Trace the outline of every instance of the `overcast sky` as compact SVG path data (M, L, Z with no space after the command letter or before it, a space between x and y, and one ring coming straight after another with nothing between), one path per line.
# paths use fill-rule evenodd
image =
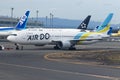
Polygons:
M11 9L13 6L14 10L14 17L21 17L19 16L23 15L26 10L30 10L31 11L30 16L31 17L36 17L36 10L40 11L39 12L39 17L42 17L49 16L50 13L53 13L55 18L56 17L71 19L76 20L76 19L79 20L83 19L88 15L92 15L92 16L91 20L98 21L103 21L108 14L110 13L114 13L114 15L111 23L116 24L120 23L120 0L1 0L0 3L0 15L9 16L11 16Z

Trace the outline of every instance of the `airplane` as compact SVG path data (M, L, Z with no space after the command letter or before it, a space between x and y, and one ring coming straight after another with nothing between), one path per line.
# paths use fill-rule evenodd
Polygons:
M45 29L38 29L34 30L30 29L26 29L18 32L14 32L6 38L10 41L16 43L23 44L34 45L38 44L42 46L45 45L50 44L57 45L53 48L58 49L64 49L66 48L71 49L75 49L75 47L74 46L78 44L82 44L79 42L84 41L86 41L101 40L106 37L110 37L106 34L101 33L101 31L97 32L80 32L80 30L76 29L49 29L43 28ZM111 28L108 25L107 29ZM108 29L107 31L104 32L108 33Z
M111 36L114 37L119 37L120 35L120 31L119 29L117 33L112 33Z
M120 31L116 32L118 33L112 33L112 35L110 36L115 37L119 37L120 35Z
M54 48L55 49L63 49L76 50L75 45L80 44L82 44L79 42L84 41L88 41L99 40L103 40L103 38L107 38L111 32L111 28L109 24L110 20L111 21L113 14L114 13L111 13L108 18L108 19L104 21L102 25L104 26L100 26L95 32L88 32L82 31L79 29L61 29L47 28L43 28L25 29L21 31L17 32L14 32L7 37L7 40L12 41L10 42L26 45L41 45L41 46L49 44L55 45Z
M0 36L7 36L13 32L13 31L25 29L26 27L26 25L30 11L26 11L25 15L21 17L19 21L15 27L0 27Z

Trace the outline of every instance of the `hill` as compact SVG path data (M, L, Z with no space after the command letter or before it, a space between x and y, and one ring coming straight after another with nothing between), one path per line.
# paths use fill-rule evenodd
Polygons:
M43 17L36 19L37 18L33 18L31 19L36 21L37 19L38 21L43 22L44 27L47 28L52 28L50 27L57 28L77 28L80 24L82 21L83 20L74 20L59 18L55 18L52 20L51 21L49 17L46 21L46 18L44 17ZM90 21L89 26L88 24L88 29L93 29L97 26L101 24L103 22ZM120 24L111 24L111 25L113 28L113 30L118 30L118 27ZM51 24L51 25L50 26L50 24Z

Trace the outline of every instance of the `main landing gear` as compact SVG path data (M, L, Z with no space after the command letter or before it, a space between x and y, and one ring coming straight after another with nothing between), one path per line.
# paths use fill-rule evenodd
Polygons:
M72 46L72 47L69 48L69 50L76 50L76 48Z
M62 49L62 47L59 46L59 45L54 46L54 49L59 50ZM75 46L72 46L68 48L65 48L69 50L76 50ZM63 49L65 49L63 48Z
M58 50L61 49L57 44L55 47L54 45L54 49Z

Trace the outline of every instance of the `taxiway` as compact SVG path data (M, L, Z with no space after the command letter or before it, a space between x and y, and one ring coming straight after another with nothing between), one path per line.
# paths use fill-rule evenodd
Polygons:
M120 80L120 69L118 68L107 67L102 66L78 64L74 64L63 62L59 62L47 60L43 57L47 54L61 52L68 51L70 50L54 50L50 47L52 46L39 47L29 46L30 47L25 46L24 49L25 50L8 50L0 51L0 80ZM88 47L88 45L80 47L81 46L77 46L78 50L85 50L92 49L90 50L103 49L114 49L119 50L119 48L120 42L119 45L116 41L116 43L110 43L102 42L104 43L89 45ZM9 48L10 46L12 44L9 44ZM111 46L114 45L116 46ZM13 45L12 47L14 47Z

